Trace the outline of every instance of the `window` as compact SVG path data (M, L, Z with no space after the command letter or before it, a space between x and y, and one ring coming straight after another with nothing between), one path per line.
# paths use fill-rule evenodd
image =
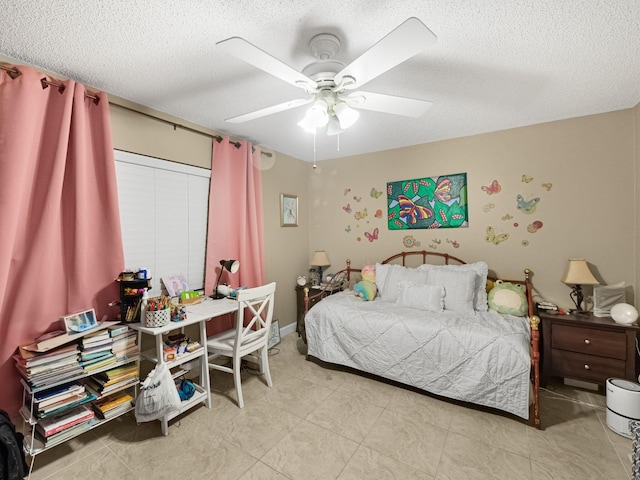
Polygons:
M115 150L116 170L123 241L126 269L146 268L153 279L149 296L161 295L161 277L180 274L184 275L191 289L204 289L204 274L210 170L126 152Z

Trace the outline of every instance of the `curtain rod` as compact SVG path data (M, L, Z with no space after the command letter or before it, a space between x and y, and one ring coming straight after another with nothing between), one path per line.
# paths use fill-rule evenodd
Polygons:
M216 140L219 144L224 139L218 135L214 135L180 124L175 123L153 115L116 103L110 101L109 104L168 124L173 125L174 129L180 128L187 131L198 134L203 135ZM18 68L14 66L9 66L6 64L0 64L0 70L5 70L12 79L18 78L22 74ZM58 88L60 93L64 92L65 87L62 83L48 80L44 76L41 80L42 88L45 89L50 86ZM100 99L98 95L85 92L85 98L89 98L97 105ZM237 148L241 146L240 142L234 142L229 139L229 142ZM261 151L261 154L270 157L274 155L270 152ZM252 153L256 150L252 145Z
M139 111L135 109L110 101L109 103L114 106L136 113L155 120L160 121L173 126L175 131L178 128L214 139L219 143L222 143L223 137L219 135L214 135L197 129L173 122L151 114ZM233 145L237 148L240 148L241 143L237 141L235 142L229 139L229 143ZM270 152L261 151L261 154L270 157L274 155ZM256 150L252 145L252 152Z
M40 80L43 90L50 86L58 88L59 93L63 93L66 87L62 83L50 80L44 77ZM17 67L11 67L4 64L0 64L0 70L6 71L11 78L14 79L18 78L22 74ZM86 98L90 98L94 104L98 104L100 100L99 96L95 94L87 93L85 90L84 97Z

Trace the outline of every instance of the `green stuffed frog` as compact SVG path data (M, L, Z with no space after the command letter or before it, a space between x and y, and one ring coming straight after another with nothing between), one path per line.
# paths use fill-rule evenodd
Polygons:
M508 314L516 316L524 316L527 311L527 303L525 286L502 281L503 280L496 280L495 285L490 291L488 295L488 304L491 309L504 314Z

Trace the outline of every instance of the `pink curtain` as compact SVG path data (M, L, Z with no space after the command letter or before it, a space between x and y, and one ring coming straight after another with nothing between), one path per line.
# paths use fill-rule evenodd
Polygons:
M240 263L239 271L233 275L223 271L220 283L227 283L234 287L242 286L253 287L265 284L264 261L264 240L261 172L259 166L261 159L260 149L244 141L233 143L225 136L220 143L213 139L212 168L209 202L209 213L205 275L205 293L212 294L221 267L220 260L237 259ZM212 334L231 327L231 320L218 320L208 323L208 333Z
M114 280L124 266L112 141L107 96L102 93L95 94L97 101L85 96L85 87L69 80L45 88L44 75L28 67L17 66L21 74L15 78L0 70L0 364L0 407L15 415L21 403L21 388L12 357L18 345L27 344L45 332L61 329L60 316L94 307L98 318L117 314L106 305L119 297Z

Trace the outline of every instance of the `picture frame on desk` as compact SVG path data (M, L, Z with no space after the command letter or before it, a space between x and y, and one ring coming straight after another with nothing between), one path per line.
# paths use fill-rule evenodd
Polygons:
M97 327L98 323L94 308L60 317L67 333L78 333L91 330Z
M293 195L285 194L280 194L280 223L282 227L298 227L298 197Z

